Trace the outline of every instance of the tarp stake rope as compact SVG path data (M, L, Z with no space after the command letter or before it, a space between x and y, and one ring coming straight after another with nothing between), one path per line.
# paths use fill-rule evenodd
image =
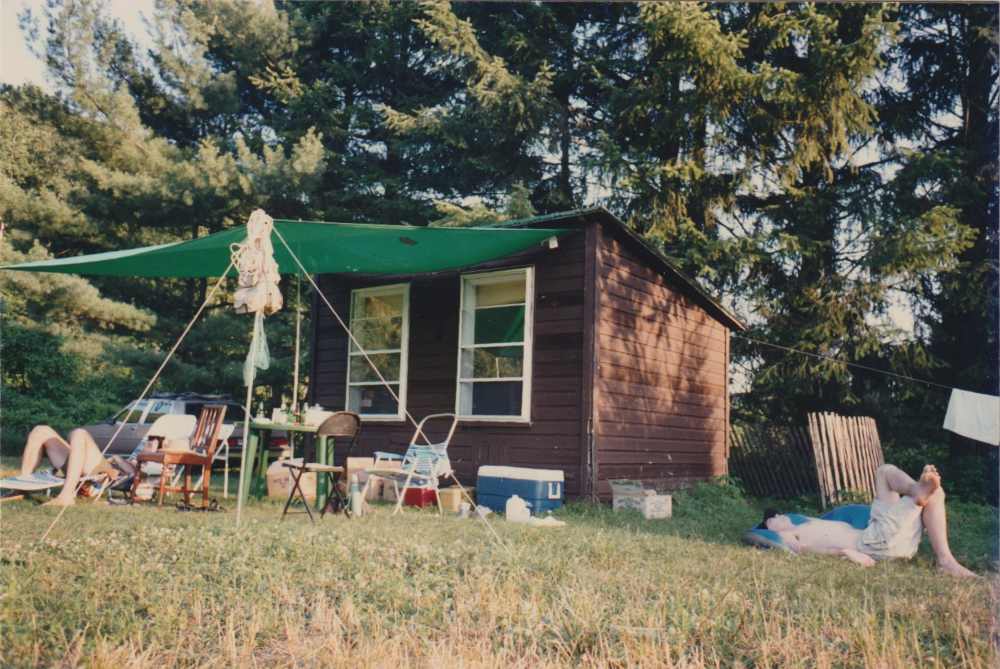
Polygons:
M222 285L234 264L232 259L229 265L212 288L169 352L144 389L137 400L133 402L127 414L101 452L102 458L125 426L137 406L151 389L170 360L214 296L218 289ZM56 517L42 536L40 541L44 541L69 507L63 506ZM85 482L81 480L78 484L74 495L78 494ZM95 502L99 499L107 485L104 485L98 493Z
M329 301L314 279L303 266L298 257L275 226L273 232L285 247L296 264L305 276L315 291L372 369L398 405L402 406L400 399L370 357L367 352ZM502 539L485 516L474 511L475 515L480 518L492 534L496 541L512 556L511 550ZM404 406L403 411L407 418L418 431L418 435L430 446L431 442L421 429L419 424ZM463 495L475 509L475 504L466 490L459 481L453 472L449 472L449 476L458 487Z

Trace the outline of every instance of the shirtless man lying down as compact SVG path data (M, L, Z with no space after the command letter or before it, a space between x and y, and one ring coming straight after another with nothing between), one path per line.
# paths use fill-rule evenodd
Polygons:
M813 519L795 526L787 515L775 515L765 518L766 528L776 532L793 551L840 555L866 567L874 565L876 560L913 557L918 550L923 528L927 531L938 567L942 572L961 577L975 576L973 572L960 565L948 546L944 492L939 474L934 466L926 465L919 481L915 481L897 467L887 464L879 467L876 473L876 497L872 504L869 526L859 531L846 522Z

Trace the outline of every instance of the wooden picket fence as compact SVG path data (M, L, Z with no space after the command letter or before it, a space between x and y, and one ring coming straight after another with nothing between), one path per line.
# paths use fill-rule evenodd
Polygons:
M853 501L852 496L859 494L869 500L873 498L875 490L875 471L885 461L875 421L872 417L846 417L831 413L810 413L807 417L816 466L821 505L836 504Z
M868 417L847 417L829 413L809 413L806 427L733 426L729 462L730 474L742 481L745 491L754 496L785 498L807 495L819 496L822 507L874 496L874 471L884 460L875 421Z

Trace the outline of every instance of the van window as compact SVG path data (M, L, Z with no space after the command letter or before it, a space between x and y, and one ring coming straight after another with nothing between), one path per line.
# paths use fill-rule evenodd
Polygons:
M150 407L145 419L144 424L152 424L156 419L164 415L174 414L174 400L154 399L150 401Z

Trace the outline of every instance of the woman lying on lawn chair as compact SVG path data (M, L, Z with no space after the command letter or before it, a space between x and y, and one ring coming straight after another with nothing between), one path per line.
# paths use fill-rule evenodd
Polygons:
M915 481L897 467L887 464L876 470L876 495L871 507L870 519L865 529L857 529L847 522L811 518L797 524L787 515L766 511L763 526L777 534L788 548L797 553L807 552L840 555L866 567L874 565L876 560L899 558L910 559L916 554L922 535L922 530L926 528L939 570L948 574L965 577L976 575L960 564L951 552L947 538L945 499L940 476L934 466L926 465L919 481Z

